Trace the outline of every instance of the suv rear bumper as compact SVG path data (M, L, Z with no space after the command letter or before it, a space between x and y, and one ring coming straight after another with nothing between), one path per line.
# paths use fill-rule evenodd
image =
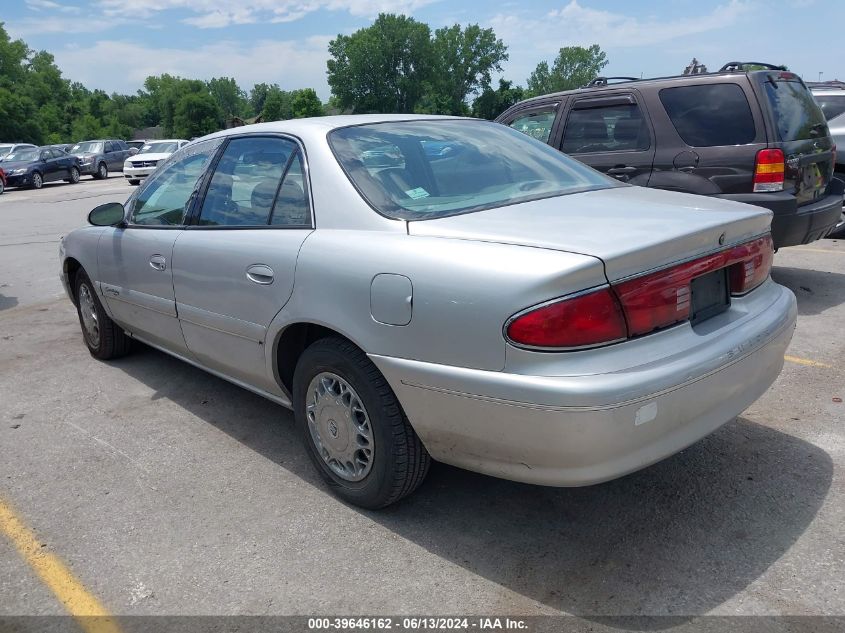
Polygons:
M834 178L825 192L825 196L812 203L797 207L796 198L788 192L770 193L722 194L714 196L721 198L763 207L773 211L771 231L775 248L779 248L809 243L824 237L834 230L842 218L844 182Z

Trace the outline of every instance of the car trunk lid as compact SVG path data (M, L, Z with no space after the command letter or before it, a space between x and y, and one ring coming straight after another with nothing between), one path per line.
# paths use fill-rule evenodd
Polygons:
M560 196L483 211L433 220L408 222L409 235L476 240L544 248L593 256L603 260L607 277L611 282L710 253L724 246L743 242L769 231L771 212L762 208L701 196L623 186L603 190Z

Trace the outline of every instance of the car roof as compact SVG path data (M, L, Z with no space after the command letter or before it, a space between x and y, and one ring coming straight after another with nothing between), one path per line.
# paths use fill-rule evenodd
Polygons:
M174 143L183 142L187 139L149 139L142 142L151 144L154 143Z
M402 114L361 114L359 115L339 115L293 119L252 124L219 131L197 139L193 142L215 138L246 133L263 132L273 132L288 133L293 135L320 132L327 133L332 130L352 126L377 123L424 120L465 120L480 121L480 119L465 117L434 115Z

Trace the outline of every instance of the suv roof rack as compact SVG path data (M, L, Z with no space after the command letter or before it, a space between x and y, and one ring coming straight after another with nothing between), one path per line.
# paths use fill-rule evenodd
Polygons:
M724 65L718 72L742 71L747 66L760 66L767 70L772 70L787 71L786 67L782 65L775 65L767 63L751 61L752 62L746 62L732 61Z
M595 78L589 82L583 87L587 88L608 85L610 81L626 82L631 81L638 81L641 79L634 77L621 76L615 77L600 77Z

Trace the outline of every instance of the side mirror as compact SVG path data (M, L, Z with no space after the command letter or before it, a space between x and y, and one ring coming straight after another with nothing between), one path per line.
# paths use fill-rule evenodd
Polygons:
M130 156L131 155L136 155L139 151L139 149L135 147L133 147L129 149Z
M88 215L88 222L94 226L115 226L123 223L125 212L123 205L119 203L112 202L100 205L94 208Z

